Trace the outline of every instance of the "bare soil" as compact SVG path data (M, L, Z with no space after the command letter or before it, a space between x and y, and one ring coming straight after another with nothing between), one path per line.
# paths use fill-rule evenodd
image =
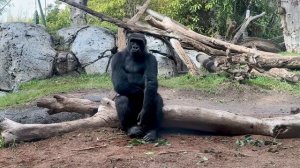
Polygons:
M245 136L237 136L231 137L227 136L209 135L190 131L176 130L170 130L164 131L161 138L166 139L170 144L156 147L152 144L146 144L130 147L129 144L131 140L123 132L118 129L108 128L100 128L96 130L80 130L63 135L36 142L18 144L14 147L0 149L0 167L7 168L20 167L25 168L30 167L68 167L72 168L83 167L104 167L122 167L126 168L133 167L148 167L155 168L170 167L174 168L185 167L227 167L231 168L242 167L251 167L255 168L262 167L295 168L300 166L300 139L274 139L270 137L252 135L253 139L267 142L276 141L276 145L268 144L259 146L248 144L239 147L236 143L237 140L243 140ZM213 94L205 93L200 91L167 89L161 88L160 92L164 100L165 104L176 104L197 106L225 110L239 114L260 117L270 117L286 115L290 115L291 109L300 108L300 97L285 93L280 93L272 91L262 91L256 88L246 86L242 88L227 88L217 93ZM112 97L114 92L103 90L87 90L79 92L66 94L67 96L80 97L92 97L96 95Z

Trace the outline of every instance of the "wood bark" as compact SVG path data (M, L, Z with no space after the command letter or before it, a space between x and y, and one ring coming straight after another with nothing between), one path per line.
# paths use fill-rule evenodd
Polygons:
M177 39L172 39L174 38L170 39L170 42L173 48L179 57L185 64L188 68L189 69L189 73L192 75L199 75L199 71L198 69L191 59L185 52L180 43Z
M275 55L272 57L262 55L248 54L238 54L231 57L231 61L234 63L241 63L253 65L257 66L259 68L280 68L299 69L300 67L300 57L294 56L289 57L277 56L277 54L273 54Z
M297 0L278 0L279 12L281 19L281 24L283 29L284 39L287 51L292 52L300 52L300 14L299 16L300 10L300 2Z
M37 102L37 106L40 107L48 108L49 110L47 111L49 115L51 115L66 111L77 112L75 113L86 114L90 114L92 115L98 112L98 103L85 99L68 98L58 95L53 95L54 99L52 98L44 98Z
M240 45L245 46L250 48L250 47L259 49L259 50L273 53L277 53L282 51L284 50L280 45L275 42L271 40L264 39L253 37L248 37L250 38L243 39L243 41L237 44Z
M163 127L174 128L183 128L214 133L228 135L234 135L253 134L269 136L280 138L300 138L300 114L281 117L265 118L260 119L248 116L243 116L224 111L190 106L167 105L163 107L164 116ZM6 144L17 142L38 140L43 139L73 131L77 129L86 128L113 127L118 127L119 125L115 108L114 102L108 99L104 98L98 108L98 112L94 116L84 119L59 123L47 124L23 124L17 123L8 119L5 119L0 122L0 126L1 134ZM68 98L62 96L56 97L47 104L40 104L40 106L46 107L50 107L52 111L69 111L71 105L78 106L78 103L82 105L82 109L96 108L95 105L86 104L86 99ZM69 112L77 112L82 110L73 109ZM59 106L53 105L54 101L58 101ZM89 113L89 110L81 112ZM60 102L61 98L66 101Z
M123 28L118 28L117 36L117 40L116 45L118 48L118 52L119 52L126 48L126 36L125 29Z

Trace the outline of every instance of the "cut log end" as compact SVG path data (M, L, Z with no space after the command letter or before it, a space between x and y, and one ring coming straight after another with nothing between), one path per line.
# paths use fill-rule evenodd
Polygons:
M23 124L19 124L19 123L13 121L6 118L4 120L0 122L1 137L3 138L4 143L8 145L14 143L17 139L18 141L18 136L16 134L15 130L19 128L18 127Z

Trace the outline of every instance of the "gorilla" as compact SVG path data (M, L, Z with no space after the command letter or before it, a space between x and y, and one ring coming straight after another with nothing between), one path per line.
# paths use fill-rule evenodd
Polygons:
M139 33L133 33L128 36L127 47L122 51L115 54L112 58L111 66L112 70L112 81L114 89L118 94L115 100L116 108L122 129L127 132L128 136L132 138L142 138L146 141L153 141L157 139L158 133L162 118L162 114L163 100L157 91L158 87L157 75L158 71L156 58L151 54L146 51L146 39L144 35Z

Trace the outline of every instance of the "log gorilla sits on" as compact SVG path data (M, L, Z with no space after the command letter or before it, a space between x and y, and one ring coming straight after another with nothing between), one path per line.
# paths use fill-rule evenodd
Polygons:
M157 134L162 118L162 113L163 101L161 97L157 92L158 86L157 75L158 71L156 58L151 54L146 51L146 40L144 34L134 33L128 36L127 47L123 51L119 52L113 56L111 65L112 69L112 81L115 91L119 94L115 99L117 113L123 130L127 132L130 137L135 138L143 137L144 140L151 141L157 139Z

